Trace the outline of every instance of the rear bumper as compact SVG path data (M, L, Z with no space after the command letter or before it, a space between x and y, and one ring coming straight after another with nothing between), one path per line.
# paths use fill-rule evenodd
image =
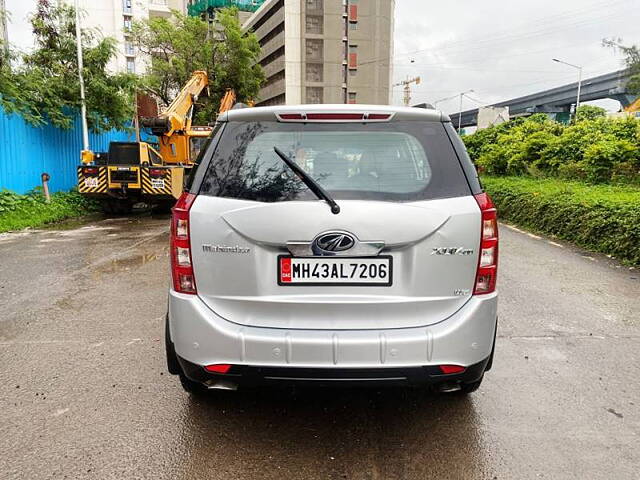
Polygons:
M289 386L322 387L345 387L362 386L377 387L400 386L419 386L441 384L471 383L480 379L487 368L489 357L466 368L465 372L458 374L443 374L437 366L369 368L319 368L287 367L270 367L247 365L235 365L225 374L208 373L201 366L178 357L178 361L185 375L192 380L213 387L221 383L235 386L252 387Z
M170 166L156 166L152 167L133 165L82 165L77 167L78 185L78 192L84 195L95 198L125 198L158 200L178 198L182 191L186 167ZM83 173L83 168L91 168L99 170L97 174L88 178ZM161 175L152 177L150 173L151 168L161 171ZM121 174L124 178L120 178L117 174ZM125 171L119 171L122 167Z
M461 381L470 381L476 369L482 374L492 351L497 315L497 294L473 297L450 318L436 324L422 327L370 330L303 330L250 327L229 322L214 313L198 297L169 291L169 324L170 338L184 371L189 378L199 381L209 378L202 366L216 364L232 364L237 375L270 380L274 377L315 378L340 378L334 375L344 375L348 378L367 382L366 376L376 379L382 374L403 379L400 383L416 381L420 383L428 382L438 365L459 365L467 368L468 376ZM458 380L454 375L437 380Z

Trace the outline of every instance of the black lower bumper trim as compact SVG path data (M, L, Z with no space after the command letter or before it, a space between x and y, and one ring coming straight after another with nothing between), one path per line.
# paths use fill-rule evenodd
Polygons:
M241 386L267 386L290 385L325 386L411 386L432 385L442 383L471 383L480 379L484 373L490 357L468 367L461 374L442 374L438 366L396 367L372 368L314 368L292 367L272 367L241 365L233 365L227 374L218 374L207 372L204 367L190 362L178 356L178 361L185 375L190 379L197 382L211 384L221 380L227 380Z

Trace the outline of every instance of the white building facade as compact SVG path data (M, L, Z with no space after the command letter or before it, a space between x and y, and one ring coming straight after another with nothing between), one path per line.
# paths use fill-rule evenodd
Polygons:
M262 48L259 62L265 73L266 81L260 92L257 106L306 103L310 104L337 103L390 104L391 87L395 0L267 0L243 25L244 31L254 31Z
M115 38L118 43L117 54L110 64L109 69L113 71L136 73L143 73L146 67L145 60L138 52L136 47L128 36L128 32L134 22L154 17L169 17L174 9L186 14L186 0L79 0L79 4L82 15L82 27L97 30L101 36ZM64 0L69 4L74 4L74 0Z

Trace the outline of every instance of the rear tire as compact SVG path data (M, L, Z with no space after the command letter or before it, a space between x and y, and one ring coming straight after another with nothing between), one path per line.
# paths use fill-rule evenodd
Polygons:
M178 360L173 343L170 337L170 333L168 315L165 318L165 343L167 367L169 374L178 375L182 388L187 392L193 395L201 395L207 392L207 390L201 383L190 380L183 372Z
M464 395L472 393L479 389L483 379L483 377L480 378L480 379L474 382L461 384L461 390L458 392Z
M101 208L103 212L105 215L109 215L114 213L112 210L111 206L111 202L108 200L101 200L100 202Z
M182 370L178 361L174 346L171 340L170 335L168 314L165 319L165 344L166 354L167 368L170 374L177 375L181 374Z
M192 395L197 396L201 396L207 393L207 389L200 383L191 380L187 377L180 371L179 376L180 382L184 390Z
M175 204L177 200L164 200L158 202L153 205L153 212L156 213L163 214L170 213L172 208Z
M108 215L126 215L130 214L133 208L133 203L128 200L114 199L110 198L110 199L101 200L101 204L103 212Z

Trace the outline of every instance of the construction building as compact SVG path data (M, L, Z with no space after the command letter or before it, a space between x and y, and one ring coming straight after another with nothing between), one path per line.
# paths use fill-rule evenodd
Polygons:
M236 7L238 10L238 16L241 24L245 22L266 0L188 0L187 10L189 15L194 16L199 16L213 20L217 9L229 7Z
M128 37L128 32L133 22L159 16L166 17L171 16L171 9L186 13L187 0L79 0L79 7L83 13L82 20L82 28L91 28L99 31L102 35L115 38L118 43L118 53L108 66L112 71L126 71L132 73L143 73L146 67L145 60L142 56L138 54L137 49L133 43ZM73 5L75 0L65 0L66 3Z
M267 81L259 93L258 106L307 103L351 103L386 104L390 103L395 0L265 0L243 24L243 30L256 32L262 48L260 63L264 69Z

